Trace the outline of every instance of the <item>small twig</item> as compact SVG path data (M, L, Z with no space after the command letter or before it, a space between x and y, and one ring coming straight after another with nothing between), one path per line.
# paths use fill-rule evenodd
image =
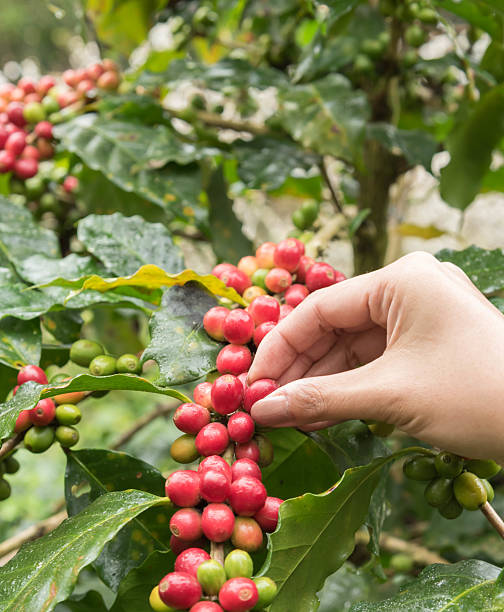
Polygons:
M383 533L380 535L379 544L383 549L393 553L405 553L409 555L417 565L430 565L435 563L448 564L451 563L441 556L425 547L415 543L403 540L394 536ZM363 530L356 533L356 543L368 545L369 540L369 534Z
M211 541L210 555L212 559L218 561L223 567L224 563L224 544Z
M209 239L200 232L184 232L183 230L175 229L171 229L171 234L177 236L187 239L192 240L205 242L209 242Z
M195 112L195 115L199 120L209 126L222 129L229 129L238 132L246 132L257 135L266 135L272 133L266 126L259 124L245 121L227 120L223 119L221 115L202 110ZM187 111L164 107L167 112L174 117L187 121Z
M159 417L171 413L175 408L175 404L160 405L157 405L155 410L140 418L131 429L122 434L118 440L109 447L113 450L116 450L123 446L139 431L147 425Z
M0 448L0 459L2 458L15 448L23 438L23 433L19 433L5 441Z
M495 510L489 502L485 502L480 508L485 517L492 526L497 532L502 539L504 539L504 521Z
M337 193L328 174L324 158L323 158L319 165L320 172L329 190L331 195L331 199L336 210L341 214L345 215L345 213L342 206Z

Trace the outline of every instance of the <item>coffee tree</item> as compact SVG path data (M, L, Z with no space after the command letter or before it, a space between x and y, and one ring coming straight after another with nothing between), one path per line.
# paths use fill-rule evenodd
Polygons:
M231 611L387 610L501 609L503 554L483 525L490 525L504 538L499 502L500 468L495 462L464 458L405 439L386 423L352 421L307 435L294 429L263 430L250 417L251 405L278 387L275 380L264 379L247 386L246 375L261 339L312 292L346 279L336 263L319 261L328 242L344 238L352 240L356 275L384 264L390 185L418 163L430 171L434 154L445 149L451 156L440 177L441 194L449 204L464 210L479 192L504 186L499 154L504 134L504 12L498 1L380 2L339 1L137 2L85 3L87 17L102 45L115 56L84 68L0 85L0 504L8 504L17 471L23 470L21 447L38 455L56 443L66 455L64 522L54 516L49 529L3 543L0 573L0 610ZM112 391L150 393L164 402L127 431L114 449L76 447L87 406ZM471 247L459 252L442 250L437 258L458 264L503 313L504 253ZM168 416L180 432L165 442L166 472L118 448L154 419ZM270 204L287 197L292 220L282 241L260 243L244 228L258 193ZM404 535L421 524L428 538L453 538L448 558L383 532L383 524ZM94 589L73 593L82 569L90 567L113 600ZM189 270L185 252L202 243L215 260ZM461 535L484 534L493 547L471 548ZM161 32L166 40L162 51L145 42ZM390 588L375 587L388 574Z

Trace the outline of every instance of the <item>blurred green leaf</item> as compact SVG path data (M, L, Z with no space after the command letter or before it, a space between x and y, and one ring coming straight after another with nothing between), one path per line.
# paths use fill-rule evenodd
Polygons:
M107 612L108 610L101 595L95 591L90 591L78 595L74 595L56 607L56 612Z
M486 31L493 38L501 40L504 32L504 10L499 0L435 0L440 9L451 12L474 26Z
M459 267L464 271L479 290L486 294L491 294L504 288L504 253L503 249L486 250L473 245L463 250L457 251L450 249L444 249L436 253L436 257L441 261L451 262Z
M81 328L83 321L78 311L67 309L68 310L55 311L45 314L43 318L43 325L52 335L57 340L67 345L72 343L79 339Z
M0 320L0 362L15 368L19 368L28 364L38 364L41 356L41 334L40 323L38 319L34 319L27 321L7 317Z
M23 260L18 266L18 272L23 279L34 284L44 284L60 277L70 280L75 280L85 275L98 274L105 274L105 269L100 263L90 256L80 256L73 253L63 258L59 259L42 254L35 254Z
M422 165L430 172L432 158L437 149L437 144L433 137L426 132L418 130L401 130L392 125L385 123L371 123L367 125L367 138L376 140L393 153L399 153L403 155L412 166L417 165Z
M351 238L353 237L359 228L372 211L369 207L359 211L355 217L350 221L348 228L348 233Z

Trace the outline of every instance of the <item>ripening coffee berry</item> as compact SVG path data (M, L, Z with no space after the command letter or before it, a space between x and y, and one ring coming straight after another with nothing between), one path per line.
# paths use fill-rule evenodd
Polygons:
M439 477L432 480L427 486L424 492L424 496L429 505L436 507L442 506L449 502L453 495L453 479L443 477Z
M280 387L273 379L260 379L253 382L246 390L244 396L244 409L249 413L254 403L265 397Z
M235 268L223 272L220 278L227 286L234 289L241 295L243 294L246 289L252 285L251 281L247 275L242 271Z
M249 349L245 346L235 345L228 345L222 348L217 357L216 363L218 371L222 374L228 373L237 376L243 372L248 371L252 362L252 356Z
M486 479L482 478L480 479L484 486L487 494L487 500L490 504L493 501L495 494L493 487L489 481Z
M236 266L233 265L229 263L224 262L224 263L217 264L212 270L212 274L220 279L223 273L236 269Z
M330 265L323 262L315 262L309 269L306 274L306 278L305 282L307 287L310 292L335 284L338 280L337 271Z
M26 433L24 439L24 446L30 451L34 453L41 453L48 449L52 444L54 440L54 430L50 427L44 426L46 427L31 427Z
M294 284L288 288L285 294L285 300L286 304L291 306L294 308L300 304L309 294L308 288L304 285L298 284Z
M270 321L261 324L257 327L254 332L253 341L256 347L258 347L263 338L278 324L274 322Z
M162 578L159 584L159 594L162 601L167 605L180 609L186 609L200 600L202 593L200 585L195 577L185 572L176 571L168 574Z
M229 311L223 325L223 331L225 339L230 343L240 345L247 344L252 338L254 330L254 322L250 314L246 311L240 308L239 308Z
M149 597L149 604L154 612L174 612L174 608L163 603L159 595L159 587L157 584L152 590Z
M116 359L109 355L99 355L93 359L89 365L89 370L92 375L97 376L106 376L111 375L116 373Z
M290 273L283 268L272 268L267 275L265 279L266 288L273 293L282 293L291 286L292 282L292 277Z
M179 470L172 473L167 479L165 485L166 496L176 505L182 507L192 507L197 505L201 501L200 490L200 478L197 472L193 470Z
M175 512L170 519L170 530L174 536L187 541L194 541L202 537L203 534L201 526L201 513L193 508L183 508Z
M16 420L14 428L14 433L19 433L28 429L32 424L30 416L30 410L22 410L19 414Z
M50 140L53 135L53 126L51 122L43 120L38 123L37 124L34 129L35 135L42 138Z
M438 475L434 462L434 458L423 455L417 455L408 459L403 466L403 471L406 477L418 481L430 481Z
M254 478L245 476L233 482L230 487L229 500L231 506L237 515L244 516L252 516L262 508L265 502L267 495L266 490L262 482Z
M263 533L261 527L253 518L249 517L238 516L235 520L235 524L231 538L232 544L237 548L249 552L254 552L260 549L263 543Z
M2 501L10 497L11 493L11 488L9 482L2 478L0 478L0 501Z
M272 242L266 242L261 245L258 248L255 255L258 268L263 269L269 269L274 267L274 253L276 248L276 244Z
M453 486L453 491L456 499L461 506L466 509L472 511L476 510L487 501L487 492L485 487L480 478L471 472L464 472L455 479Z
M27 124L23 114L24 106L18 102L14 101L9 103L6 110L10 124L11 123L18 127L23 127Z
M244 412L237 412L229 417L227 425L229 436L233 441L240 443L245 443L251 440L255 431L255 424L250 415Z
M269 271L269 268L260 268L253 273L251 280L254 286L256 286L266 291L265 278Z
M173 417L173 421L176 427L185 433L195 435L206 425L210 422L210 413L207 408L194 403L183 403L176 410Z
M120 79L118 74L115 70L111 70L103 73L97 80L97 86L102 89L109 90L115 90L119 85Z
M266 295L266 290L261 287L253 285L245 290L243 294L243 299L249 303L249 304L253 302L258 296Z
M218 603L210 601L206 601L202 600L190 608L189 612L224 612L222 607Z
M248 306L248 310L256 326L269 321L276 322L278 321L280 312L280 305L277 299L268 295L258 297Z
M41 400L37 403L35 407L30 410L30 419L33 424L39 426L43 426L47 425L53 421L55 417L55 404L51 399L47 398Z
M255 608L259 610L267 607L273 601L277 594L278 589L276 583L270 578L266 576L262 576L256 578L253 580L257 588L258 592L258 600Z
M209 502L216 503L224 502L228 497L230 490L231 480L229 476L220 471L214 470L206 470L200 474L200 492L202 498Z
M211 395L212 383L208 382L203 382L196 385L196 386L193 392L193 395L195 403L205 407L209 410L212 408Z
M250 278L258 268L257 259L253 256L244 256L238 261L237 268L243 272Z
M229 444L229 437L226 426L220 423L214 422L216 423L210 423L201 429L197 435L195 441L196 448L201 456L215 455L219 455L223 453Z
M436 456L434 462L437 473L441 476L454 478L460 474L464 466L464 460L460 457L446 451L441 451Z
M249 459L243 458L245 459L239 459L234 462L231 467L232 481L238 480L240 477L247 476L262 480L262 473L257 463Z
M467 470L475 474L480 478L489 479L496 475L501 469L501 468L495 461L491 460L467 460L465 463Z
M230 507L222 503L210 503L204 508L202 518L202 527L204 535L210 540L214 542L223 542L229 539L233 532L235 517L233 512Z
M141 366L140 361L136 355L132 354L122 354L117 360L116 364L116 368L117 372L122 373L137 373L141 372Z
M247 550L234 549L225 557L224 566L225 574L228 579L238 577L244 577L251 578L253 574L253 561Z
M438 508L439 513L445 518L452 520L458 517L462 513L463 509L462 507L455 498L453 498L444 505Z
M258 463L260 467L267 467L273 462L274 456L274 448L270 440L264 435L258 434L254 438L258 446L259 452L259 456Z
M7 173L13 170L16 160L15 155L5 150L0 150L0 173L2 174Z
M69 426L61 425L56 428L55 433L55 438L60 444L63 448L68 448L73 446L78 443L79 439L79 433L76 428Z
M85 339L80 339L72 344L70 351L70 360L77 364L84 367L88 367L93 359L104 353L103 347L97 342Z
M274 497L267 497L263 506L254 516L254 518L265 532L270 533L275 531L278 521L279 509L284 500Z
M19 385L21 385L29 381L34 381L40 384L47 384L48 380L43 370L35 365L27 365L20 370L17 376L17 381Z
M257 442L253 439L246 443L240 444L236 444L235 449L235 455L237 459L248 459L258 463L260 456L259 448Z
M289 238L278 243L274 252L274 265L279 268L283 268L291 273L295 272L299 264L301 256L302 256L305 249L300 247L299 241L292 238Z
M186 464L194 462L200 455L196 447L195 436L190 434L185 434L174 440L170 447L170 454L173 459L179 463Z
M216 560L211 559L199 565L197 572L197 578L204 591L207 595L216 595L219 593L220 589L226 580L226 573L223 566Z
M220 472L226 476L231 480L232 474L232 467L221 456L217 455L212 455L204 458L201 462L198 467L198 474L202 475L205 472L210 470Z
M230 579L224 584L219 593L219 602L226 612L244 612L250 610L256 605L258 598L258 593L257 588L254 582L248 578L238 577Z
M14 456L8 456L4 461L4 463L5 473L9 474L13 474L17 472L20 468L20 464Z
M60 425L74 425L80 422L82 416L81 412L79 408L73 404L61 404L56 407L55 414L57 420Z
M211 558L209 554L204 550L200 548L193 547L188 549L187 549L178 555L175 561L174 567L175 571L185 572L188 573L196 578L198 567L204 562Z
M225 341L224 332L224 321L230 313L230 309L220 306L216 306L209 309L205 314L203 318L203 325L206 332L209 336L218 341Z

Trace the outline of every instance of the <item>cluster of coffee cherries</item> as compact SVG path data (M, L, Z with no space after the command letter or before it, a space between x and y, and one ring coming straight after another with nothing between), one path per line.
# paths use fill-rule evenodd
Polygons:
M403 466L404 475L412 480L428 482L424 492L425 500L432 506L436 508L442 516L448 519L455 519L462 513L463 509L474 511L479 509L484 503L493 501L494 495L494 490L488 479L494 477L502 468L493 460L484 460L466 459L446 451L441 451L435 455L419 454L408 459Z
M63 120L62 109L78 109L83 107L87 100L95 98L99 90L116 90L120 82L120 78L117 65L113 61L106 59L85 69L65 71L62 76L64 82L57 82L52 75L44 75L37 81L23 76L16 84L10 83L0 84L0 173L13 173L15 177L23 181L32 178L38 173L40 161L52 158L54 154L53 124ZM76 189L76 177L68 176L62 186L68 193Z
M142 368L139 360L136 355L127 353L116 358L111 355L106 353L102 345L96 341L85 339L80 339L73 343L70 350L70 360L83 367L88 368L90 373L95 376L105 376L117 373L123 373L138 374Z

